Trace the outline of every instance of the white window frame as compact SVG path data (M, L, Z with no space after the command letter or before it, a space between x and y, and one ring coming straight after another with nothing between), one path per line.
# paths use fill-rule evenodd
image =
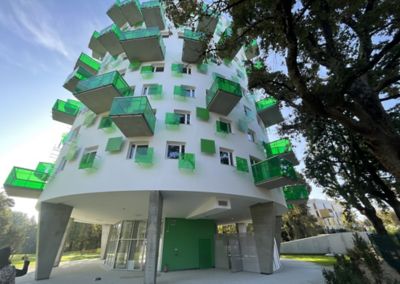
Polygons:
M256 135L255 131L251 130L253 129L248 129L246 133L247 139L250 142L255 143L256 141Z
M233 151L233 150L225 148L221 148L220 146L219 150L220 162L220 164L230 166L234 166ZM223 163L222 160L223 156L222 158L222 152L224 152L228 153L228 164Z
M232 122L229 120L223 118L219 118L219 121L228 125L228 131L229 129L228 133L232 134L233 132L232 126Z
M262 160L256 157L250 155L249 157L250 163L250 165L253 165L257 163L262 161Z
M153 73L160 73L165 71L165 65L163 64L154 64L152 65L153 67Z
M183 65L182 70L182 74L184 74L191 75L192 73L192 69L190 65Z
M175 113L179 115L182 115L184 117L184 121L182 123L180 119L180 124L189 125L190 125L191 119L190 111L178 110L174 110L174 114Z
M169 157L169 146L178 146L179 148L179 155L184 154L186 149L186 144L183 142L167 142L166 147L166 159L179 159L179 156L175 158Z
M149 94L148 95L149 89L152 85L153 86L158 85L156 84L145 84L144 86L143 84L142 93L141 92L142 96L148 96Z
M131 142L129 145L127 155L127 159L130 160L135 159L136 154L137 150L137 147L143 146L147 146L145 147L149 148L149 144L145 142Z
M180 87L184 88L185 92L185 96L189 98L195 98L196 96L196 88L192 86L183 85ZM190 93L189 94L189 95L186 94Z

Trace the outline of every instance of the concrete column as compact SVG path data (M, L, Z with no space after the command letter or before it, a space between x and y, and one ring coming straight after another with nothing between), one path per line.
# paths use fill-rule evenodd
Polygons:
M35 279L38 280L48 279L49 278L59 249L73 208L63 204L54 204L45 202L41 202L40 207L38 230L37 247L36 254L37 260L36 264Z
M275 229L275 238L277 245L278 251L280 252L281 239L282 221L282 216L276 216Z
M247 231L247 224L245 223L236 223L236 227L238 235L239 234L246 233Z
M148 215L146 237L146 260L144 272L144 284L155 284L156 282L157 267L159 246L161 226L162 213L163 205L163 199L160 191L152 191L150 193L149 200Z
M101 246L100 259L104 260L106 256L107 245L110 232L111 228L111 225L102 225L101 243Z
M53 267L58 267L60 263L63 253L65 246L66 239L72 223L73 223L73 219L71 218L70 218L66 228L57 254L55 261L53 265Z
M273 201L268 203L262 203L256 204L251 206L250 209L254 231L254 236L258 258L259 265L260 269L260 273L265 274L273 274L274 241L276 222L276 219Z

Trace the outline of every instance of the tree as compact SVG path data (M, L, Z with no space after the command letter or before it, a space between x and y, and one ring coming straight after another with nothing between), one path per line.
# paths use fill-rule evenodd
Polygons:
M282 217L282 235L283 239L287 241L309 237L317 235L323 233L323 229L318 223L317 219L308 212L307 204L302 204L300 205L294 205L293 208L286 213Z
M65 251L83 251L85 250L96 249L100 247L101 238L101 234L102 230L101 225L85 224L86 223L73 222L70 227L67 236L65 247Z
M12 224L11 219L12 212L11 209L14 205L14 201L6 196L4 192L0 192L0 249L1 247L10 246L7 242L7 235L11 225Z
M393 121L381 103L389 101L395 103L399 101L400 59L400 10L396 0L318 1L306 0L215 0L207 5L208 10L220 15L228 13L232 20L232 36L222 44L210 44L216 48L206 51L217 54L224 54L225 49L233 49L254 39L258 39L262 51L260 58L264 66L250 64L249 87L263 89L271 96L285 103L300 113L309 115L317 119L322 118L332 120L363 139L368 150L380 163L384 169L400 181L400 134ZM195 17L202 17L206 14L202 1L180 1L166 0L167 13L176 26L194 23ZM267 58L276 54L284 58L283 71L269 63Z
M360 143L361 139L339 124L328 120L320 120L313 123L313 127L309 127L309 131L306 131L306 137L313 142L308 144L306 154L305 162L306 168L305 172L308 178L312 179L314 182L324 188L324 192L333 198L340 199L345 201L344 205L347 211L351 210L351 206L355 208L369 219L379 234L387 234L382 220L377 216L377 212L372 201L383 208L389 205L400 215L400 206L398 184L394 183L390 176L383 172L379 162L372 155L368 155L368 151L363 151L364 144Z

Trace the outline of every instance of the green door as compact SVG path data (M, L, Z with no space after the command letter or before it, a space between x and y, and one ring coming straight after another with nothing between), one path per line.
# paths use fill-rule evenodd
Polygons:
M199 251L199 268L202 269L208 268L212 268L212 244L211 239L199 239L199 247L198 245Z

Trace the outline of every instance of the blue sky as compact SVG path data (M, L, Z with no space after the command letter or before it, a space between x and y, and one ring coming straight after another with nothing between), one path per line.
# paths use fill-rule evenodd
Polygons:
M62 133L68 131L68 127L51 119L51 108L57 98L72 98L71 94L61 86L72 69L81 51L88 52L87 46L91 35L94 30L100 30L112 23L106 14L107 9L113 4L114 0L70 0L66 1L48 0L0 0L0 73L2 108L0 115L0 132L2 136L0 140L0 181L3 183L13 165L24 167L35 167L38 161L49 161L49 155L54 145L58 144ZM35 215L34 205L36 201L17 198L15 210L23 211L31 215ZM311 197L321 197L320 190L314 190ZM299 145L296 152L300 158L304 145Z

